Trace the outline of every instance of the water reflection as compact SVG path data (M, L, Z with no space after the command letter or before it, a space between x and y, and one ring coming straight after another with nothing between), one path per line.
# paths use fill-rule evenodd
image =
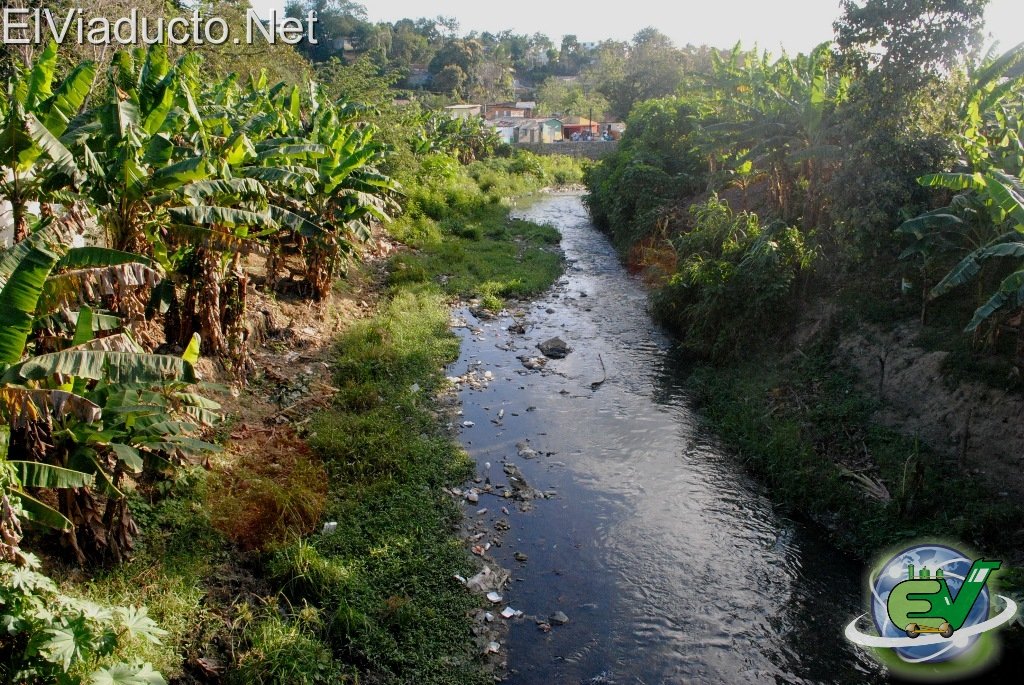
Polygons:
M523 216L559 227L568 263L566 276L550 294L527 307L531 327L524 337L506 333L508 320L480 323L477 335L461 329L464 345L453 375L480 361L497 379L487 389L463 392L465 417L476 425L462 434L464 444L480 465L512 460L536 488L558 493L557 498L539 501L531 512L511 512L511 531L495 556L516 573L507 594L515 607L541 619L560 609L571 622L544 634L530 619L514 623L508 644L513 683L864 682L883 678L876 667L840 636L845 619L860 610L860 569L800 526L777 515L759 488L698 424L684 390L684 372L665 337L646 313L646 292L620 266L611 246L590 224L578 196L554 196L525 209ZM550 364L547 373L527 372L516 358L556 334L575 348L568 358ZM543 456L533 461L516 457L515 443L526 438ZM515 551L529 555L524 567L513 560ZM590 386L606 372L607 380L594 390ZM501 422L492 422L500 408L506 412Z

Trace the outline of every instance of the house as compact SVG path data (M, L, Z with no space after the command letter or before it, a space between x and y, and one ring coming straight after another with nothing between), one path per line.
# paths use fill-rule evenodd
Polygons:
M531 119L521 122L516 131L516 143L555 143L563 139L562 121L552 118L547 119Z
M587 118L574 115L562 118L563 134L566 139L571 139L574 135L583 136L589 133L592 137L596 137L600 135L601 125Z
M495 130L502 142L510 144L516 141L516 131L522 122L522 120L502 119L495 119L497 120L485 121L485 125L489 126Z
M482 106L478 104L458 104L446 106L445 109L453 119L467 119L481 115Z
M505 102L486 105L484 117L489 120L506 119L512 118L519 119L525 119L532 118L534 110L536 107L536 102L523 102L515 103Z

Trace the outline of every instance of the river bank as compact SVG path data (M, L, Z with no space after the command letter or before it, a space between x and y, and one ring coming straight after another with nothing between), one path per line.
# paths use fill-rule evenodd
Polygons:
M674 235L660 235L634 242L619 228L607 227L622 260L647 281L656 316L675 332L693 370L689 385L711 427L738 451L752 473L768 485L779 504L825 528L838 546L866 560L892 546L918 539L952 540L1003 560L1007 566L999 577L1005 588L1018 593L1022 588L1024 488L1019 477L1020 392L1017 374L994 355L977 354L962 338L951 313L922 325L918 303L911 298L851 287L836 289L795 263L781 270L782 257L761 264L752 257L737 264L708 260L696 235L709 228L698 221ZM753 235L761 231L757 215L734 212L716 196L703 203L693 197L689 212L711 225L748 223ZM743 273L725 284L716 280L723 273ZM756 287L750 283L781 276L782 280Z
M139 525L133 557L124 564L87 571L64 562L58 550L45 547L45 567L67 594L101 603L145 607L162 632L158 641L129 640L110 658L151 663L171 683L331 683L348 682L485 683L498 664L473 617L491 604L456 580L477 573L480 564L458 537L459 509L449 492L472 474L472 467L447 426L457 410L443 367L458 355L459 342L448 327L451 305L469 298L499 310L506 297L529 297L546 289L562 271L557 230L508 219L514 196L535 192L553 179L579 180L579 168L556 158L521 171L507 169L510 160L474 164L410 188L406 213L386 231L380 230L325 300L317 305L251 291L253 367L244 383L231 383L230 370L204 360L198 366L209 393L219 401L228 420L205 437L223 448L197 467L186 468L157 495L129 495Z

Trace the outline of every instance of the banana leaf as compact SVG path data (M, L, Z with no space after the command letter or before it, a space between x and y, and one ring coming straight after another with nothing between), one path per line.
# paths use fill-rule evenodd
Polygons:
M150 258L140 254L121 251L108 248L90 246L70 249L57 264L57 269L77 269L99 267L135 263L143 264L151 267L155 267L155 262Z
M56 376L70 376L87 378L91 380L104 380L110 383L150 383L173 382L195 383L197 379L193 365L173 355L141 354L129 352L95 351L64 351L38 356L11 367L0 377L0 383L20 383L26 381L37 381Z
M66 231L67 223L57 221L46 228L33 234L0 256L0 363L14 364L22 358L28 337L31 333L34 318L41 293L52 270L70 246L70 235Z
M92 475L74 470L37 462L11 460L7 462L14 467L22 487L53 489L67 489L93 486L95 480Z
M987 302L977 309L965 330L972 333L985 321L998 311L1006 307L1020 307L1024 302L1024 269L1015 272L1003 280L998 290L990 298Z
M140 473L143 469L144 461L139 451L135 448L129 445L113 443L109 446L117 458L121 462L133 473Z
M50 277L45 283L38 302L39 311L49 312L63 305L80 302L98 302L102 297L113 296L122 298L140 289L153 289L163 281L163 272L145 265L129 263L99 268L75 269Z
M236 252L243 253L266 254L269 248L256 240L221 231L215 231L198 226L179 224L175 224L169 227L171 233L178 240L189 243L194 247L203 248L226 253Z
M52 98L44 106L46 114L42 121L48 130L56 136L62 136L67 129L70 122L79 112L90 94L96 71L96 63L91 61L84 61L76 66L63 81Z
M23 490L18 489L14 491L20 501L21 507L27 519L43 526L66 532L74 529L74 524L59 512L33 497Z
M102 417L102 410L98 405L76 393L62 389L47 389L10 386L0 388L0 414L12 425L18 426L28 422L50 419L62 419L70 415L83 423L94 423Z
M203 157L193 157L159 169L154 172L150 181L150 186L155 189L178 189L187 184L206 179L210 176L209 166Z
M1024 197L1011 185L989 173L984 175L984 181L989 195L999 208L1019 226L1024 227Z
M51 40L36 60L29 75L28 89L24 103L26 109L34 109L40 103L52 96L51 87L57 65L58 49L57 43Z
M77 182L82 176L71 153L54 134L49 131L32 113L26 113L24 121L27 133L36 146L53 161L55 169ZM30 163L38 156L31 150L27 150L21 154L20 158L23 163Z
M268 212L255 212L228 207L203 205L195 206L174 207L168 210L172 218L180 224L203 227L214 226L261 226L276 227L276 224Z

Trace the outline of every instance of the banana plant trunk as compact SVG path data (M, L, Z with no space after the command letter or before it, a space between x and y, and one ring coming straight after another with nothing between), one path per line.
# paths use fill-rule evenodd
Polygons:
M18 518L6 494L1 494L0 499L0 561L18 564L23 563L24 559L20 550L20 543L23 537L23 532Z
M221 306L222 304L221 322L226 338L227 353L237 373L242 374L248 369L250 361L247 352L246 340L247 334L245 326L247 303L246 293L248 285L248 277L244 269L241 254L237 252L232 259L230 270L222 289Z
M339 248L335 241L330 241L311 243L308 263L307 278L311 286L315 299L323 301L330 293L336 267L340 254Z
M19 243L29 236L29 227L26 208L27 199L22 191L22 187L19 182L18 175L16 170L12 170L12 176L9 195L8 199L11 204L14 231L13 238L14 244Z
M227 355L228 349L222 324L221 289L221 260L217 253L207 248L200 248L199 261L200 266L196 301L199 332L203 342L204 352L211 355L222 356Z
M29 236L29 227L24 212L16 210L14 218L14 234L13 239L14 243L19 243Z

